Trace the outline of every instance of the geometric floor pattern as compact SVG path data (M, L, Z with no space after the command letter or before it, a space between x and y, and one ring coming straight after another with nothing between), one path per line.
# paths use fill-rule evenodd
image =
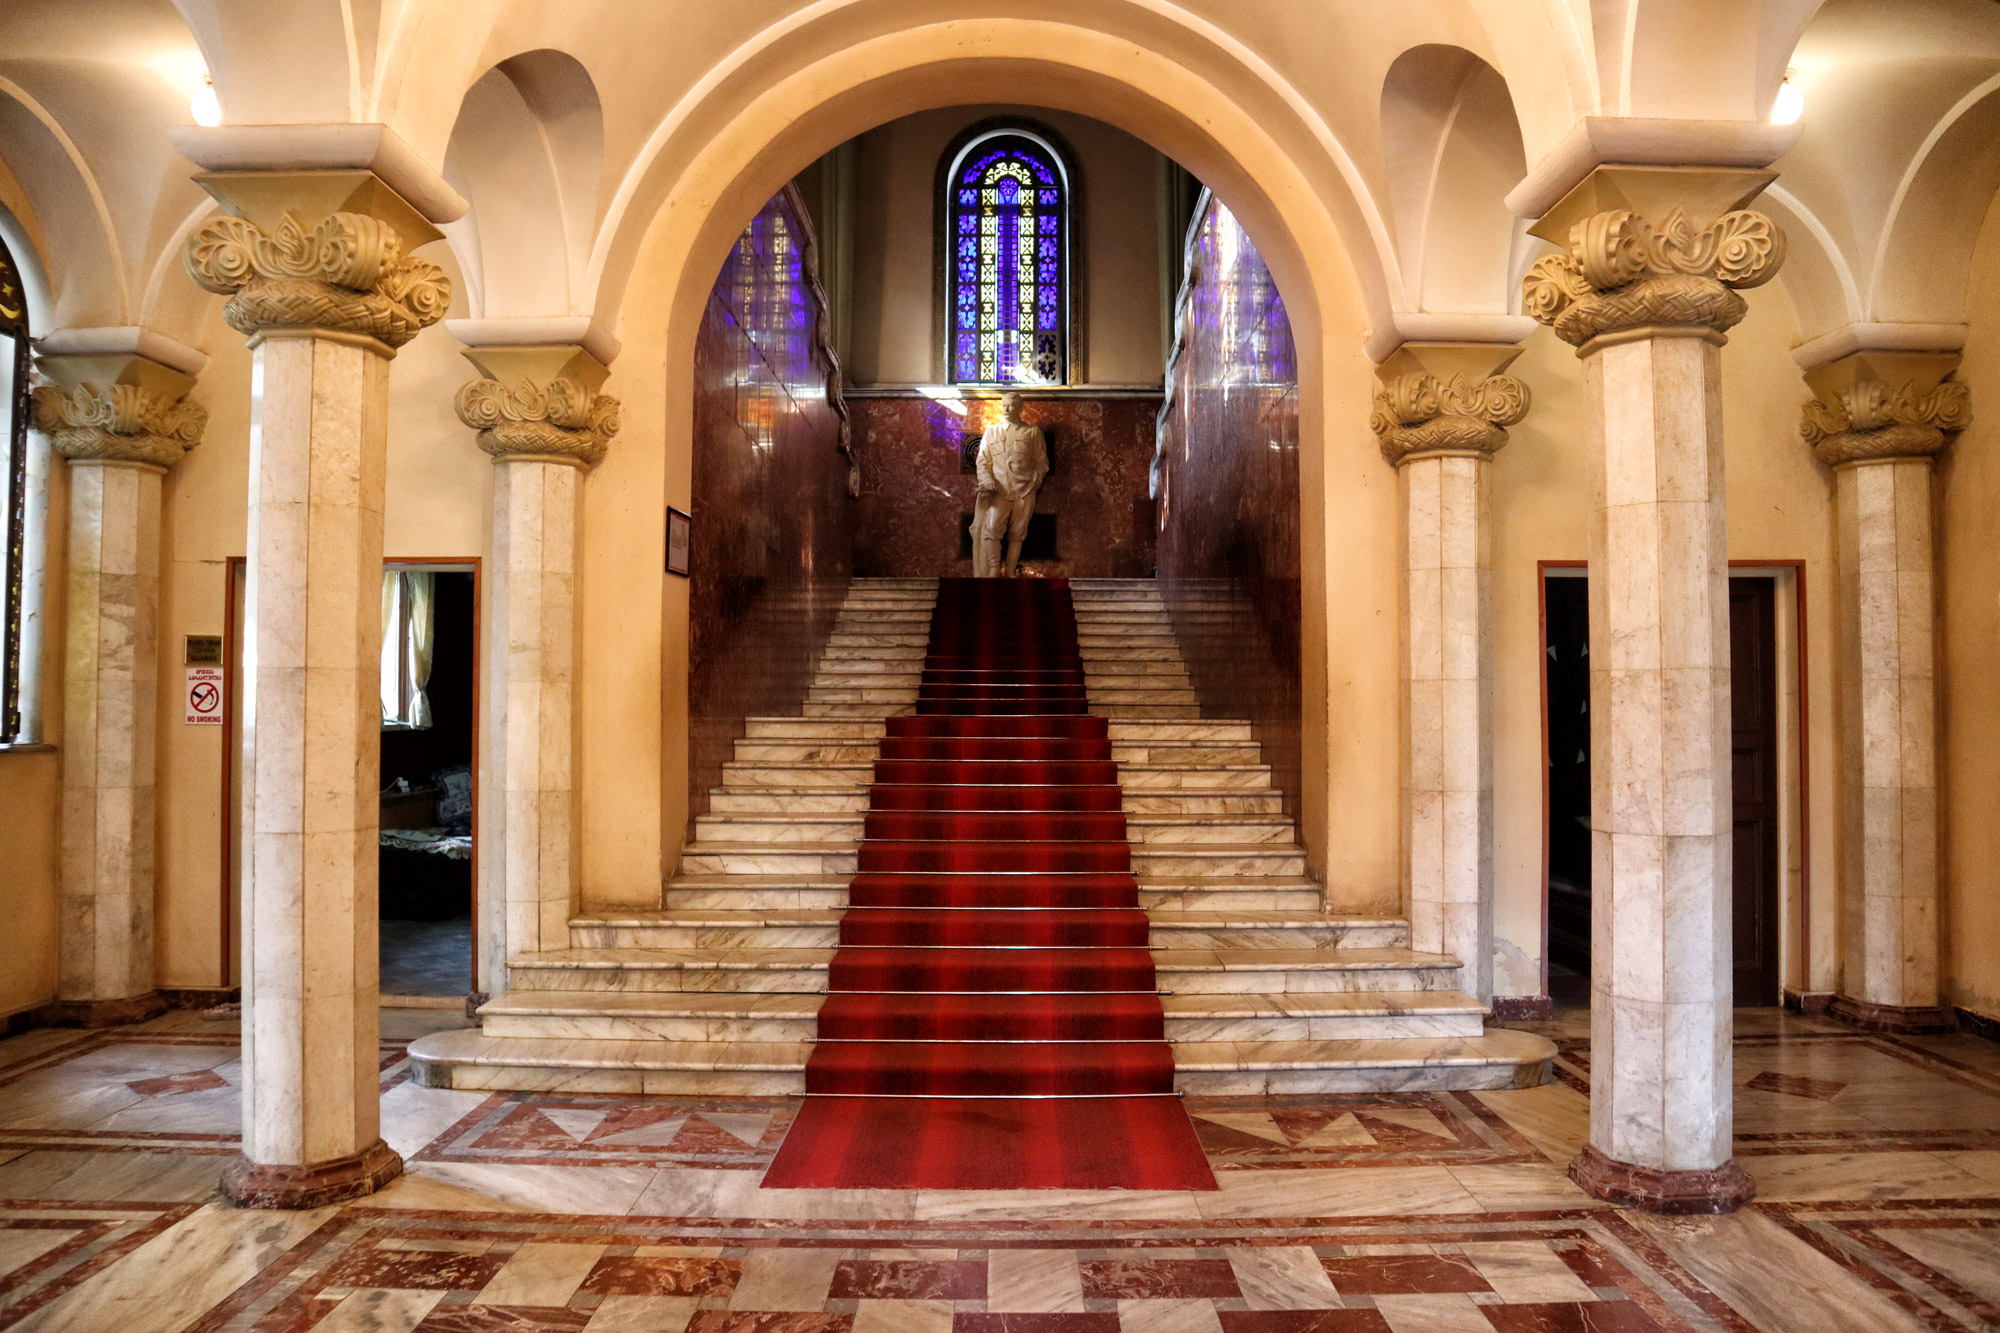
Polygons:
M1188 1107L1221 1189L1201 1193L762 1190L760 1178L792 1118L789 1100L451 1092L409 1083L403 1045L448 1015L384 1011L384 1136L409 1160L406 1177L362 1203L302 1213L236 1211L217 1202L216 1179L237 1141L239 1056L234 1026L180 1013L114 1033L36 1031L0 1042L0 1330L524 1333L528 1330L690 1330L701 1333L1237 1333L1739 1330L2000 1330L2000 1047L1968 1037L1887 1038L1764 1010L1737 1015L1737 1157L1759 1182L1757 1201L1729 1218L1661 1219L1607 1207L1573 1189L1561 1171L1587 1129L1587 1014L1539 1026L1559 1042L1558 1081L1544 1088L1484 1093L1189 1099Z

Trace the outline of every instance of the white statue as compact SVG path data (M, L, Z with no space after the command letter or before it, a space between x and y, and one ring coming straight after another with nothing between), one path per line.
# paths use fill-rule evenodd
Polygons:
M977 577L1015 576L1039 488L1049 469L1043 431L1021 420L1022 397L1010 392L1001 398L1002 419L985 428L977 453L975 507L971 526L974 572ZM1006 542L1004 568L1001 555L1002 539Z

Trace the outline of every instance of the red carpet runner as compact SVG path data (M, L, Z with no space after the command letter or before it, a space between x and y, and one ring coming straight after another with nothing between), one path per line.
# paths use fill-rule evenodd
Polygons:
M1088 714L1072 603L1066 580L941 580L916 715L889 719L815 1047L806 1068L807 1099L764 1181L765 1187L1216 1189L1216 1184L1174 1087L1144 912L1140 909L1106 720Z

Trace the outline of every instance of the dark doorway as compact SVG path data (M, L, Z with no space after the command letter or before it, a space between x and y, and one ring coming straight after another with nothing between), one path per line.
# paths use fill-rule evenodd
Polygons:
M1733 868L1732 956L1735 1004L1740 1007L1770 1007L1780 1002L1778 883L1778 705L1776 683L1776 580L1768 576L1733 576L1730 581L1732 700ZM1543 586L1544 607L1548 989L1555 1000L1586 1001L1591 963L1590 737L1587 581L1580 570L1546 569Z
M1778 931L1778 732L1775 654L1775 580L1770 577L1734 577L1730 582L1732 701L1733 849L1733 939L1734 1003L1739 1007L1775 1006L1780 1002Z
M385 566L380 794L380 991L385 996L465 996L473 990L472 771L475 723L475 578L470 572L412 563Z
M1588 998L1590 970L1590 883L1591 877L1588 586L1582 570L1547 570L1544 585L1544 666L1546 674L1547 836L1548 987L1552 999L1582 1003Z

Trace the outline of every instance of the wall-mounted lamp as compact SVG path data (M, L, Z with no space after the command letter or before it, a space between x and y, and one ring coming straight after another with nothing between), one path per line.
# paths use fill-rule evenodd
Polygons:
M222 119L218 99L210 76L204 72L201 86L193 93L189 104L190 114L197 125L211 127L219 125Z
M1770 116L1771 123L1785 125L1797 123L1802 117L1805 101L1804 94L1794 81L1795 71L1788 69L1776 97Z

